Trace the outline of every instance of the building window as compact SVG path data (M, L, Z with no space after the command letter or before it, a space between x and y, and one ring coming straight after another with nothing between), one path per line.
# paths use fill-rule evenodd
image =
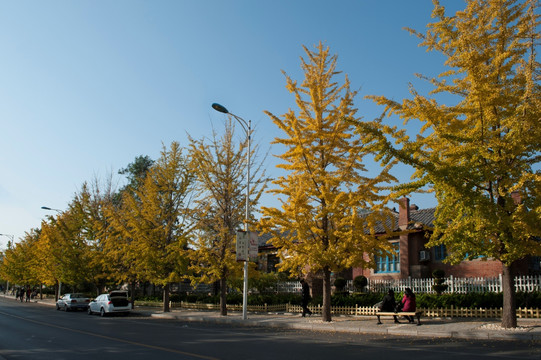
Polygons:
M375 258L376 266L375 273L400 273L400 253L399 242L392 244L396 253L397 254L390 254L386 256L376 256Z
M277 270L276 266L279 264L280 260L278 256L274 254L269 254L267 257L267 273L276 272Z
M447 256L446 248L444 244L437 245L439 246L434 247L434 259L438 261L444 260Z

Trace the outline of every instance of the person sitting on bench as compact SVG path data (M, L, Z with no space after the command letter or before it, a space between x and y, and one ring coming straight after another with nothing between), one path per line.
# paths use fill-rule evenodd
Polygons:
M387 294L385 295L381 304L379 308L380 312L394 312L396 307L395 295L393 290L389 289ZM394 319L394 323L399 323L397 316L395 314Z
M401 312L415 312L416 310L416 302L415 295L413 292L410 288L406 288L405 291L404 296L401 302L402 306ZM404 316L410 323L414 323L414 317L412 316L408 316L404 315Z

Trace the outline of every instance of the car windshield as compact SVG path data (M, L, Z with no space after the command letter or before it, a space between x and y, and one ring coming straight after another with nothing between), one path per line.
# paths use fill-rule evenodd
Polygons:
M71 294L71 298L84 298L84 295L79 293L74 293L76 294Z

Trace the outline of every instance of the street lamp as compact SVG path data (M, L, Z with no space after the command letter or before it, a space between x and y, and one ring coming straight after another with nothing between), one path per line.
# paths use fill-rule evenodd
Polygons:
M247 168L246 191L245 217L244 230L250 240L248 220L249 222L249 214L250 206L249 202L250 186L250 172L251 150L251 120L247 121L236 115L230 112L223 106L214 102L211 106L215 110L219 112L231 115L236 119L246 133L247 141ZM242 316L243 320L247 320L247 305L248 283L248 263L249 259L247 256L244 261L243 288L243 314Z
M46 206L42 206L41 209L46 210L53 211L57 211L55 212L61 213L62 211L58 209L51 208Z

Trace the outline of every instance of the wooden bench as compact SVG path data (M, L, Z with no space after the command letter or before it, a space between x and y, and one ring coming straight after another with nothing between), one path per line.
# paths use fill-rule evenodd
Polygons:
M378 320L378 324L382 324L381 319L380 321L380 316L398 316L414 316L417 320L417 326L421 325L420 320L421 314L422 316L422 311L408 312L383 312L379 311L381 312L376 312L376 315Z

